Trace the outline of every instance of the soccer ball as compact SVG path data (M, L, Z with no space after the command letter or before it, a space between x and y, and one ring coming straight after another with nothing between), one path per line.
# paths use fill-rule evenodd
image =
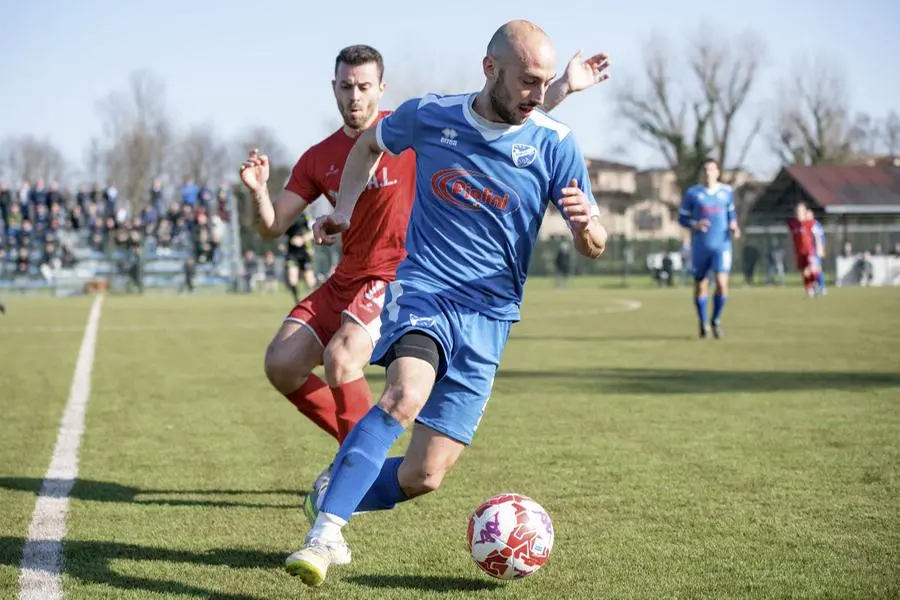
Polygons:
M554 531L549 515L537 502L525 496L513 493L504 493L489 498L476 509L468 521L467 540L472 559L486 574L499 579L518 579L526 577L537 571L549 557L554 541Z

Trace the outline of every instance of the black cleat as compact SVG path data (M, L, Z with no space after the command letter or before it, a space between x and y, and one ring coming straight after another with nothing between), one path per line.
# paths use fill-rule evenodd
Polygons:
M709 333L710 333L708 325L706 323L702 323L700 327L700 331L699 336L701 339L705 339L709 338Z
M721 339L725 336L721 325L717 322L713 322L712 326L713 334L716 339Z
M0 314L5 314L6 310L5 306L1 301L0 303Z

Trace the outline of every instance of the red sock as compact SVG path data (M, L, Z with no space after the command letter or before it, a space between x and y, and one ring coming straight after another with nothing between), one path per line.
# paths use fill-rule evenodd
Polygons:
M321 429L336 439L339 439L339 432L336 414L335 398L326 382L314 374L310 374L302 386L293 392L286 395L287 399L303 414Z
M339 432L338 442L342 443L354 426L371 409L371 392L365 377L331 388L337 408L337 421Z
M818 276L814 273L810 273L805 275L804 276L804 285L807 291L811 291Z

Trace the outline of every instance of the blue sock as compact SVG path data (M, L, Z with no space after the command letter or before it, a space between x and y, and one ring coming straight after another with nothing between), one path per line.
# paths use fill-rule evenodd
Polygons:
M817 279L818 286L820 290L825 290L826 286L824 271L820 271L818 274Z
M707 296L701 296L694 299L699 319L701 324L705 324L707 321L706 317L707 313Z
M357 507L356 511L370 511L391 509L397 504L409 499L399 484L398 471L404 457L394 457L386 460L377 478Z
M727 296L718 294L714 296L713 311L712 322L718 322L720 318L723 309L727 301Z
M348 522L351 516L379 476L389 451L394 443L404 431L403 426L395 419L378 406L374 406L356 425L345 440L335 460L332 476L322 504L320 512L332 514Z

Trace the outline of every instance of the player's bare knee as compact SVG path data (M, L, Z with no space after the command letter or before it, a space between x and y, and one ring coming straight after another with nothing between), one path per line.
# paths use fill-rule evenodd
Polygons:
M363 375L362 370L366 362L366 358L360 359L359 352L354 352L353 347L342 338L335 338L325 350L323 359L326 377L329 385L337 386L359 378Z
M300 387L309 375L309 371L302 363L297 361L297 356L280 340L274 340L267 348L264 361L264 368L266 376L272 385L283 394L288 394Z
M405 427L409 427L413 423L425 401L413 386L405 385L401 383L394 383L388 385L379 402L379 406Z
M284 392L283 388L287 370L289 365L285 358L284 353L279 347L277 343L273 342L266 350L264 362L264 368L266 376L271 384L280 391Z

